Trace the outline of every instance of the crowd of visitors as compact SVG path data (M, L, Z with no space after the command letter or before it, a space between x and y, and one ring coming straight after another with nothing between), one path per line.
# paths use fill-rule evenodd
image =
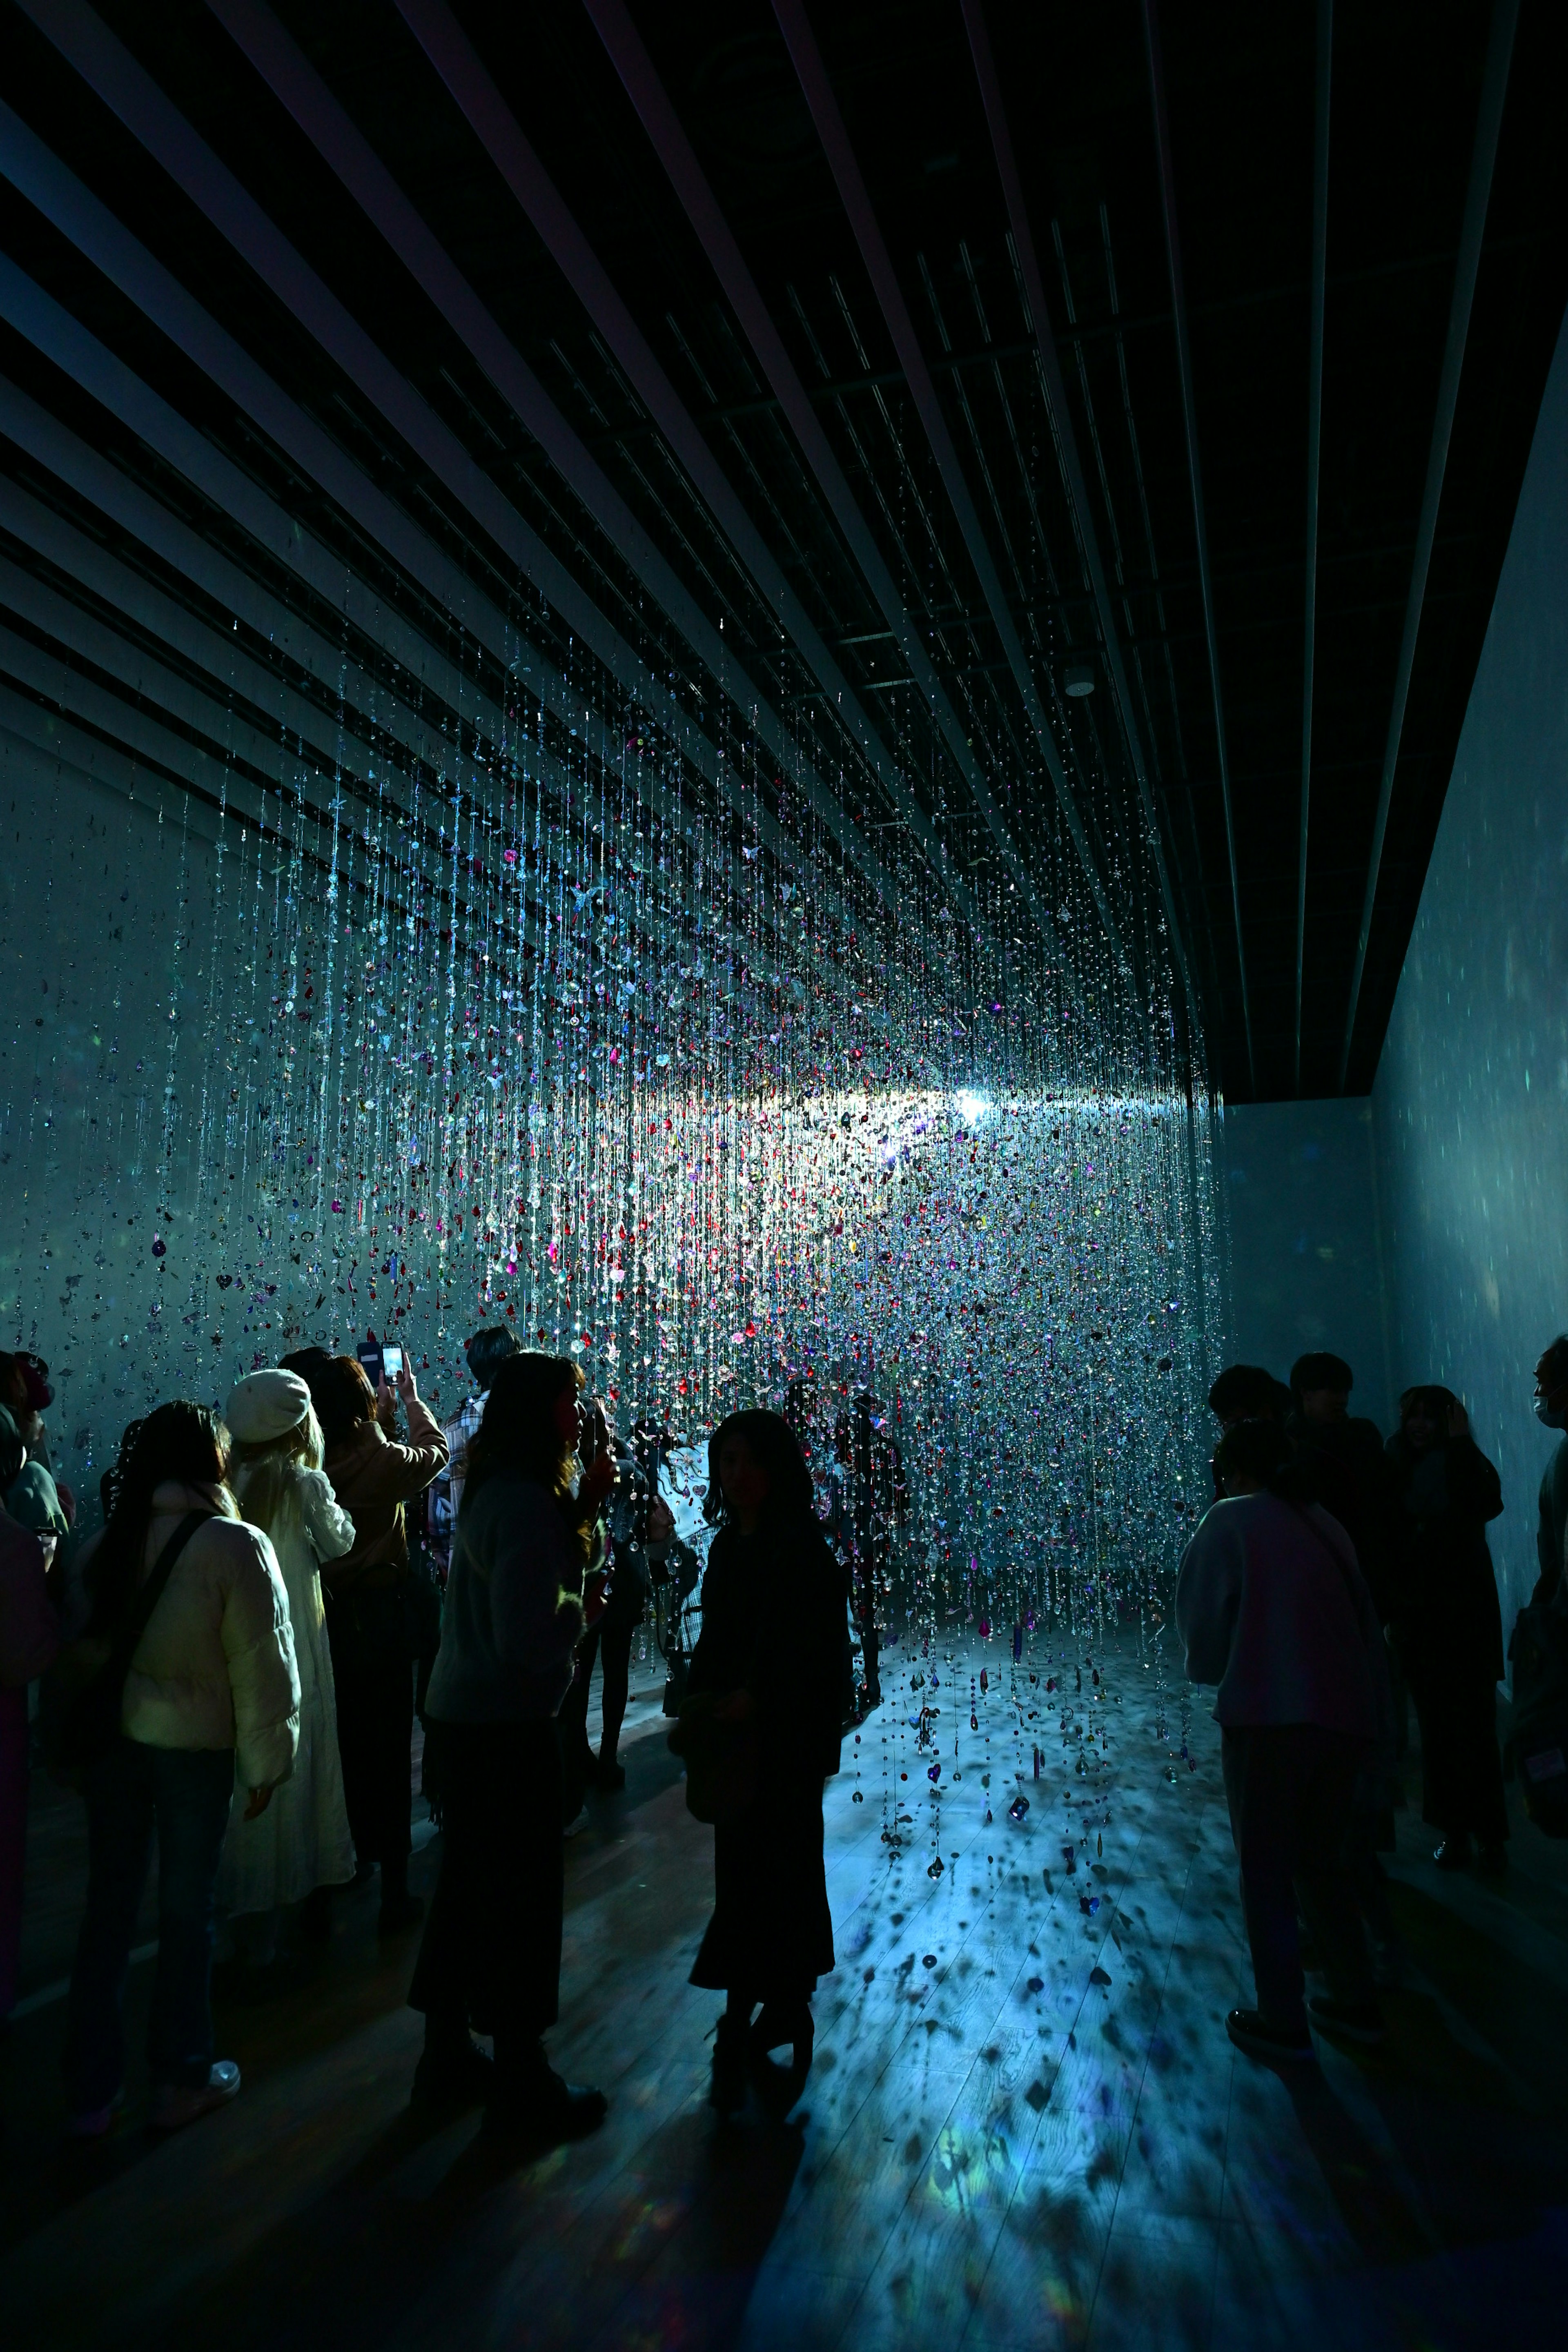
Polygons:
M408 1996L426 2022L413 2097L427 2107L483 2103L493 2126L553 2143L592 2129L606 2111L602 2093L565 2083L549 2065L542 2038L557 2017L563 1919L563 1836L576 1827L585 1786L617 1790L632 1646L657 1579L682 1600L700 1572L658 1483L667 1434L649 1423L617 1441L571 1360L520 1350L508 1332L490 1328L467 1349L477 1391L443 1431L403 1359L305 1349L238 1381L223 1414L177 1401L131 1424L102 1485L103 1526L57 1559L75 1507L47 1469L47 1367L0 1356L0 2020L15 2002L32 1685L42 1676L44 1752L87 1801L89 1882L70 1986L65 2063L72 2136L90 2142L110 2130L126 2085L123 2011L132 1939L157 1841L158 1946L149 2043L154 2129L175 2130L238 2094L239 2067L216 2053L209 1985L220 1925L247 1998L293 1981L279 1927L289 1913L307 1941L330 1933L332 1890L380 1877L380 1930L394 1937L425 1916L408 1885L414 1713L423 1722L423 1787L441 1835L440 1868ZM743 1751L716 1835L717 1906L691 1979L726 1993L714 2069L714 2104L733 2108L749 2070L776 2088L770 2052L788 2043L802 2079L811 2053L810 1993L834 1957L823 1862L822 1781L837 1766L848 1648L846 1575L821 1532L800 1443L782 1415L750 1412L721 1423L710 1441L706 1513L718 1530L703 1633L689 1663L697 1734L706 1712ZM783 1664L760 1637L766 1603L783 1582L806 1597L790 1656L808 1704L784 1741ZM595 1651L602 1660L603 1737L595 1757L586 1733Z
M154 2128L173 2131L235 2097L240 2070L216 2053L209 1988L220 1922L242 1987L256 1994L291 1979L280 1925L326 1937L334 1889L379 1879L381 1933L424 1927L408 1998L426 2021L413 2096L433 2109L483 2103L494 2126L555 2143L595 2127L606 2101L552 2070L543 2040L557 2018L563 1937L563 1842L584 1817L587 1790L616 1790L633 1642L656 1584L685 1595L699 1573L659 1486L666 1433L649 1422L616 1437L571 1359L520 1350L505 1330L480 1331L467 1349L475 1391L443 1430L400 1352L301 1350L238 1381L223 1414L176 1401L132 1423L102 1483L103 1526L74 1543L75 1498L48 1468L47 1366L31 1355L0 1360L0 2021L16 1998L32 1685L42 1680L45 1754L86 1800L89 1879L71 1980L65 2061L72 2135L100 2138L125 2094L123 2008L132 1943L157 1841L158 1948L149 2042ZM1440 1869L1504 1873L1510 1832L1496 1714L1504 1628L1485 1529L1503 1508L1500 1481L1449 1389L1408 1388L1391 1437L1350 1412L1351 1366L1316 1352L1280 1382L1260 1366L1233 1365L1213 1383L1215 1498L1182 1559L1174 1606L1190 1679L1213 1685L1258 2000L1226 2021L1237 2044L1267 2059L1310 2057L1312 2027L1370 2042L1384 2032L1378 1992L1402 1967L1384 1877L1410 1705L1420 1725L1422 1808ZM749 2087L788 2101L812 2063L812 1994L835 1956L824 1865L823 1791L857 1696L849 1624L874 1625L902 1475L869 1398L841 1445L878 1468L848 1541L830 1542L800 1438L803 1398L782 1412L736 1412L711 1433L703 1511L713 1529L696 1651L670 1680L690 1811L714 1827L715 1905L690 1979L726 1997L714 2035L711 2104L733 2113ZM1526 1620L1547 1731L1521 1756L1536 1807L1556 1801L1552 1705L1568 1706L1568 1434L1563 1436L1539 1495L1540 1577ZM441 1866L428 1914L408 1887L415 1710ZM1537 1417L1568 1433L1568 1335L1536 1367ZM602 1670L604 1730L596 1755L586 1730L595 1654ZM789 1644L766 1638L788 1590Z
M1378 1852L1390 1850L1407 1708L1413 1701L1420 1730L1423 1819L1437 1832L1436 1867L1506 1873L1509 1824L1496 1706L1504 1666L1501 1609L1485 1528L1504 1509L1499 1474L1475 1443L1464 1404L1447 1386L1418 1384L1399 1398L1399 1425L1384 1443L1374 1424L1348 1412L1354 1376L1342 1358L1314 1352L1293 1365L1288 1387L1261 1366L1234 1365L1215 1379L1208 1399L1221 1433L1213 1461L1215 1499L1187 1548L1178 1574L1174 1611L1191 1681L1216 1685L1224 1769L1258 2004L1228 2017L1230 2039L1256 2055L1311 2057L1310 2020L1353 2040L1378 2041L1384 2032L1375 1984L1397 1979L1399 1958ZM1562 1439L1544 1476L1539 1499L1539 1581L1524 1620L1549 1607L1563 1614L1554 1701L1568 1722L1568 1437ZM1536 1366L1535 1412L1548 1427L1568 1430L1568 1335L1555 1339ZM1305 2000L1301 1927L1331 1990ZM1542 1746L1525 1765L1563 1775L1562 1746Z

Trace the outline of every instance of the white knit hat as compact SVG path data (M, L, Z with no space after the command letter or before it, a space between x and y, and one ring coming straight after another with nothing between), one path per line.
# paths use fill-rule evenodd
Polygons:
M301 1423L311 1405L309 1385L298 1374L279 1368L254 1372L239 1381L229 1397L225 1418L232 1436L242 1444L262 1444L279 1437Z

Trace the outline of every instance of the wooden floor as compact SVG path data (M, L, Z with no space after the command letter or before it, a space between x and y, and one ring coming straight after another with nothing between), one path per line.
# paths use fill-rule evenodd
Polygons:
M1222 2017L1249 1989L1214 1728L1200 1703L1183 1738L1182 1706L1131 1635L1109 1649L1039 1635L1015 1679L1003 1643L947 1661L903 1657L827 1800L828 1864L839 1966L819 1992L816 2065L790 2121L716 2122L705 2101L714 1999L685 1983L711 1891L710 1836L690 1821L651 1703L630 1726L628 1786L568 1848L568 1921L557 2063L609 2092L610 2122L592 2142L520 2166L466 2120L430 2133L406 2111L421 2021L403 2006L412 1945L376 1948L374 1893L341 1899L330 1951L295 1993L262 2006L219 2006L220 2048L246 2069L237 2105L164 2145L148 2139L134 2107L109 2146L83 2156L62 2147L58 2054L82 1856L75 1807L38 1792L23 2011L1 2056L0 2342L11 2348L300 2347L300 2352L547 2346L620 2347L1187 2346L1530 2347L1568 2343L1568 1875L1563 1853L1521 1826L1504 1887L1439 1877L1414 1811L1402 1815L1395 1906L1410 1955L1406 1985L1387 1996L1388 2044L1281 2078L1232 2053ZM132 1969L132 2032L142 2033L152 1964ZM415 1885L433 1881L438 1840L416 1857ZM1105 1742L1076 1769L1097 1719ZM1019 1773L1028 1812L1007 1818Z

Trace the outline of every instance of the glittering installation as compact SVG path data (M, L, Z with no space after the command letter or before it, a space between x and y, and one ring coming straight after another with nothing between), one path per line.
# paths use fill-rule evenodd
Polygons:
M1050 1623L1088 1640L1157 1602L1199 1491L1201 1402L1221 1318L1207 1087L1183 1043L1148 851L1097 786L1094 810L1126 958L1108 941L1068 835L1031 785L1010 821L1029 827L1045 928L996 861L971 867L972 898L838 777L843 814L777 768L733 712L698 712L721 749L615 698L597 672L535 702L526 658L421 720L426 759L393 758L408 726L343 655L358 726L330 777L301 759L293 782L262 792L241 766L216 814L151 775L136 790L160 805L155 854L142 856L123 939L156 938L161 1064L129 1041L152 1026L126 959L78 1023L9 1107L10 1147L25 1160L29 1229L14 1239L11 1320L62 1372L77 1473L100 1465L130 1413L173 1391L220 1397L237 1373L307 1340L349 1346L366 1328L401 1335L445 1404L462 1383L460 1340L482 1320L576 1356L622 1421L651 1408L692 1439L730 1404L801 1394L825 1472L833 1422L863 1391L901 1461L908 1499L876 1597L884 1633L933 1658L942 1638L1011 1639L1013 1680Z

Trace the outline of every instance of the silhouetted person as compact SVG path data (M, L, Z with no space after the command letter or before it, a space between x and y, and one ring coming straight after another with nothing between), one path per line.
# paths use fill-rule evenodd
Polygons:
M1537 1541L1540 1575L1531 1598L1533 1602L1548 1602L1563 1595L1568 1540L1568 1435L1563 1435L1551 1456L1540 1489ZM1534 1408L1537 1420L1547 1429L1568 1433L1568 1333L1556 1338L1537 1363Z
M1400 1398L1401 1426L1387 1446L1398 1479L1402 1507L1402 1553L1394 1577L1395 1635L1422 1732L1423 1818L1444 1833L1434 1858L1446 1869L1469 1863L1472 1837L1480 1844L1480 1867L1492 1874L1505 1868L1508 1823L1496 1725L1496 1687L1503 1671L1500 1607L1484 1526L1503 1510L1499 1474L1471 1439L1466 1409L1447 1387L1422 1384Z
M606 1454L573 1486L584 1426L581 1373L569 1359L521 1351L496 1367L479 1427L469 1442L439 1647L426 1696L426 1782L442 1823L442 1864L408 2000L426 2015L426 2045L416 2077L415 2097L432 2105L488 2102L493 2123L554 2141L595 2128L606 2112L602 2093L568 2084L549 2066L542 2037L558 2017L563 1911L561 1760L554 1717L571 1681L574 1645L584 1623L581 1592L601 1503L614 1475ZM470 2042L470 2030L494 2034L493 2065Z
M839 1766L842 1681L847 1638L844 1575L814 1514L811 1478L789 1423L771 1411L745 1411L724 1419L711 1434L706 1517L718 1527L704 1577L702 1629L691 1663L686 1702L710 1695L712 1716L748 1748L749 1801L738 1816L715 1829L715 1908L689 1979L729 1995L716 2037L711 2099L724 2112L742 2103L749 2061L762 2067L770 2050L793 2045L795 2076L804 2082L815 2039L810 1996L836 1962L824 1868L823 1783Z
M1294 1460L1283 1433L1275 1423L1242 1422L1226 1432L1215 1458L1226 1495L1207 1512L1181 1561L1173 1606L1191 1681L1219 1685L1214 1715L1222 1726L1224 1769L1259 2005L1228 2015L1229 2038L1254 2056L1311 2058L1296 1911L1299 1903L1331 1976L1331 1998L1314 1997L1311 2014L1326 2028L1367 2042L1383 2032L1347 1856L1353 1804L1379 1729L1373 1667L1381 1635L1345 1530L1309 1496L1310 1468Z
M1290 1370L1292 1409L1285 1425L1297 1453L1332 1465L1321 1482L1325 1504L1345 1527L1355 1546L1359 1564L1384 1623L1390 1615L1390 1580L1397 1527L1397 1497L1382 1433L1372 1420L1348 1413L1354 1374L1344 1360L1327 1352L1301 1356Z
M349 1817L361 1867L379 1864L381 1874L380 1928L395 1933L419 1918L424 1906L408 1890L415 1672L408 1612L414 1590L405 1508L447 1465L447 1443L407 1368L397 1374L396 1393L384 1382L374 1391L358 1358L344 1355L302 1369L324 1437L326 1474L337 1502L353 1521L355 1540L348 1553L322 1564L322 1581L336 1693L339 1739ZM406 1444L391 1437L399 1397L409 1425Z

